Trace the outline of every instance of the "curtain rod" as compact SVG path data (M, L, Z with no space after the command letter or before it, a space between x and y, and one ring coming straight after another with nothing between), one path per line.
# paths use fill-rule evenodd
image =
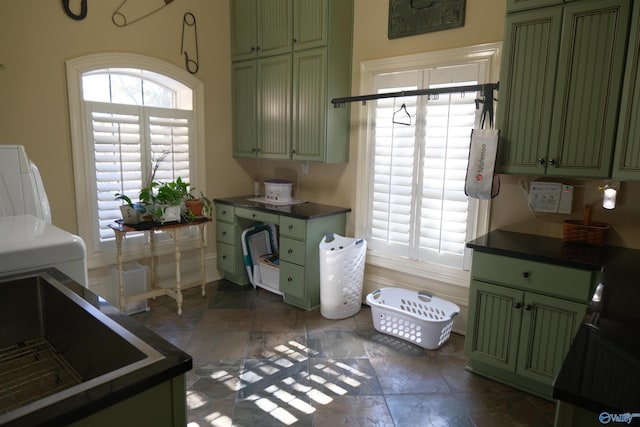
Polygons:
M384 93L338 98L331 99L335 109L336 108L346 103L362 101L364 105L366 101L386 98L390 98L410 96L433 95L446 93L450 93L474 91L478 91L482 90L486 96L494 90L499 90L499 82L494 83L488 83L464 86L451 86L447 87L423 89L407 91Z

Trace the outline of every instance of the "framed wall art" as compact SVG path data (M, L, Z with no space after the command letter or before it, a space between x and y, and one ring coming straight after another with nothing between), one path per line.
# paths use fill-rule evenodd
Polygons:
M464 26L466 6L466 0L389 0L388 38L392 39L455 28Z

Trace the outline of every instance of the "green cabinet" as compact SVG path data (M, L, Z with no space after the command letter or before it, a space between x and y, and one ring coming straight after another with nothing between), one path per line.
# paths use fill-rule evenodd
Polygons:
M469 320L465 347L469 370L546 398L551 398L553 381L558 372L583 317L597 276L593 272L478 252L473 255L472 277L469 302Z
M292 48L292 0L232 0L231 5L231 53L233 61L251 59L291 52Z
M615 154L612 172L612 177L618 179L640 180L640 2L635 2L631 24L624 84L622 95Z
M288 215L217 203L216 208L217 219L216 225L217 264L226 279L240 285L245 285L249 283L244 263L241 238L242 232L258 223L270 223L278 226L280 263L279 272L279 289L283 294L283 298L286 303L307 310L317 309L320 303L319 244L325 234L333 232L344 234L346 226L346 212L342 212L305 219L294 217Z
M353 19L353 0L296 0L292 2L293 16L293 25L289 35L292 45L291 51L266 58L251 56L233 56L232 74L233 130L233 152L236 157L248 157L341 163L348 161L350 122L350 108L334 108L329 99L351 93L351 47ZM240 43L232 31L232 47ZM240 7L232 0L232 12Z
M234 96L232 122L234 137L234 155L238 157L255 157L280 159L289 157L291 133L290 120L291 115L290 104L291 82L291 55L280 55L252 61L245 61L232 64L233 98Z
M140 426L169 427L181 427L186 425L187 421L186 387L185 376L180 375L141 392L129 398L97 411L78 421L67 425L71 427L111 427L119 425L126 426L136 425Z
M581 0L507 15L501 78L500 109L497 120L497 127L502 130L497 171L504 173L595 178L607 178L610 174L617 129L617 116L625 63L626 48L631 4L629 0Z
M506 4L506 8L507 12L514 12L528 9L544 7L546 6L562 4L565 0L507 0Z

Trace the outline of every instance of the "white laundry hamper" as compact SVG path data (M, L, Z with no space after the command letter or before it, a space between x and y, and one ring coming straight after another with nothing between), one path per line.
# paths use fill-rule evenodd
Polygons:
M451 302L431 295L425 292L418 292L400 288L390 288L377 289L367 295L366 300L371 309L374 328L378 331L407 341L426 349L435 350L444 344L449 339L455 318L460 312L460 307Z
M366 241L362 239L344 237L334 233L330 233L325 235L319 245L320 269L320 301L321 315L328 319L343 319L357 314L361 310L364 269L366 250Z

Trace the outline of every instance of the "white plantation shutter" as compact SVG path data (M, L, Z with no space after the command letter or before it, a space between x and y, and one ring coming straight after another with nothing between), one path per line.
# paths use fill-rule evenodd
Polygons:
M469 150L470 134L474 124L476 92L463 94L457 93L428 97L406 97L379 99L376 103L374 118L372 159L370 189L370 214L367 232L370 248L384 254L461 268L464 262L465 244L471 237L473 223L468 218L475 215L476 204L464 194L464 187ZM479 65L473 65L397 73L379 76L374 80L377 92L398 92L428 87L476 84L479 80ZM394 113L397 121L404 121L408 118L400 108L404 104L412 117L410 126L393 123Z
M116 192L128 195L135 203L141 189L150 173L153 159L157 159L166 151L170 153L160 164L155 177L155 181L171 181L179 177L188 182L191 175L189 153L192 128L192 112L187 110L167 109L86 101L89 133L92 137L94 162L96 204L94 212L98 222L98 242L114 240L113 232L108 225L122 216L119 210L121 202L113 199Z
M411 119L411 126L393 123L394 112L399 120L408 120L405 111L399 111L403 102L410 115L415 116L416 96L402 99L390 98L377 100L375 116L375 143L373 167L373 179L370 236L370 248L378 250L384 250L400 256L409 256L411 247L412 211L414 187L415 131L415 118ZM397 90L412 90L416 87L404 87Z
M190 135L192 131L192 111L155 108L148 108L149 113L148 120L150 147L153 158L159 158L164 151L170 153L160 165L155 177L155 181L172 181L180 177L185 181L189 182L190 172Z
M423 154L422 193L420 210L419 259L450 265L460 264L465 248L465 242L469 240L467 222L470 201L464 192L464 187L468 161L470 137L474 122L476 92L463 94L443 94L427 102L424 132L425 137ZM475 82L462 82L457 85L475 84ZM437 87L443 85L431 85Z

